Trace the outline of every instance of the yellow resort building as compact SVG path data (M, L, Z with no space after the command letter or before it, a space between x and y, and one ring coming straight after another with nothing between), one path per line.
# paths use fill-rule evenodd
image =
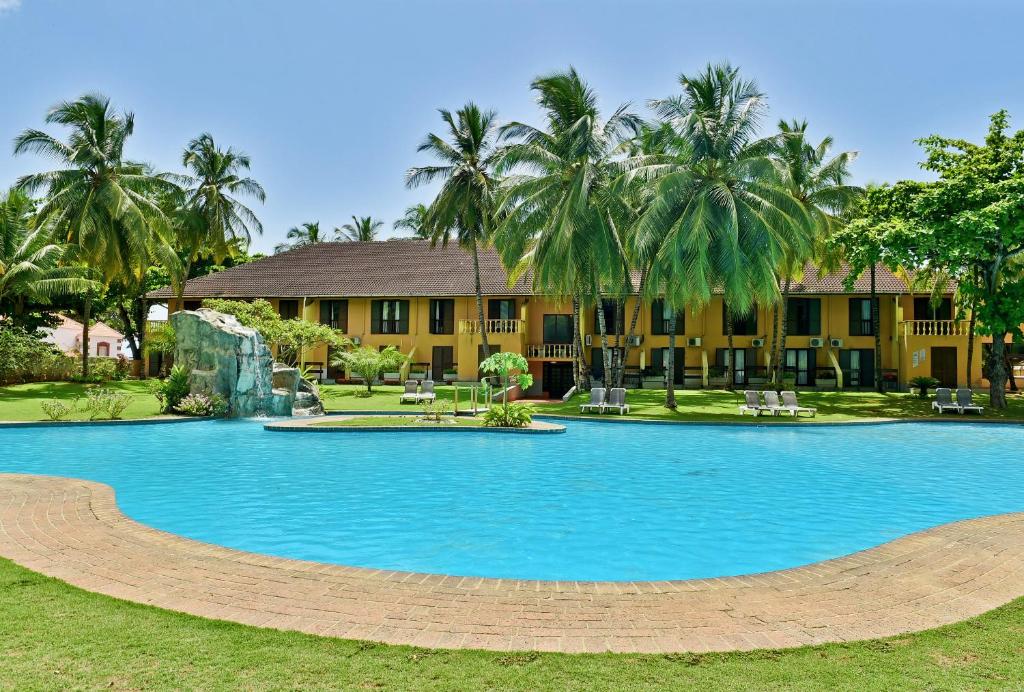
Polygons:
M393 345L411 358L410 375L441 381L477 381L482 352L472 255L453 244L432 247L428 240L398 239L372 242L317 243L188 281L180 305L168 288L149 294L150 301L167 304L169 312L199 308L204 298L267 299L284 318L299 317L331 325L357 344L378 347ZM968 323L949 294L936 306L927 295L910 293L904 282L882 266L875 273L880 312L882 351L881 363L875 363L868 278L858 278L849 292L845 287L846 269L820 278L812 267L792 286L789 299L785 364L800 389L870 389L876 367L881 367L887 388L905 390L914 376L934 376L942 385L988 388L981 371L987 338L976 338L972 372L967 372ZM512 284L494 251L480 251L480 269L487 337L491 350L514 351L527 357L534 380L531 396L561 397L573 384L572 304L533 293L529 274ZM716 296L703 311L677 315L675 382L679 388L721 388L729 356L722 299ZM633 342L629 345L626 366L627 386L663 388L670 315L657 300L641 305ZM765 382L771 354L773 309L770 305L734 322L735 384L755 388ZM602 305L614 359L622 359L636 298L629 297L618 320L615 300ZM585 355L593 376L600 377L603 367L596 308L585 310L581 322ZM307 349L302 358L326 379L344 382L347 374L332 367L326 346Z

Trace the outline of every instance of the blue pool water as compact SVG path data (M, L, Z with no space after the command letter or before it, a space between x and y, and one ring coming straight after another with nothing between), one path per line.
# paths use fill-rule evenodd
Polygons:
M653 580L721 576L785 568L842 555L947 521L1024 509L1023 427L917 423L896 425L771 427L660 426L624 423L575 422L561 435L501 435L482 433L289 433L264 431L257 421L205 421L180 424L106 427L17 428L0 430L0 470L84 478L112 485L121 509L139 522L192 538L254 552L351 565L462 575L559 580Z

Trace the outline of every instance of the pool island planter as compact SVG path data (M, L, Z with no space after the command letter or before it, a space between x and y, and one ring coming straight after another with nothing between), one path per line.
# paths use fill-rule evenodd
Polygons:
M371 420L375 417L385 417L378 414L373 413L360 415L350 414L331 414L327 416L276 421L263 425L264 429L270 431L333 433L376 432L436 432L539 434L558 434L566 432L566 427L560 424L544 421L535 421L528 426L521 428L474 426L462 426L451 423L437 423L425 422L412 425L376 425L371 423L364 425L334 426L327 424L332 420L353 420L363 418ZM407 417L417 417L417 414L404 414ZM402 414L397 412L396 417Z
M109 596L206 617L313 634L430 647L577 652L643 652L720 651L787 647L889 636L926 629L972 617L1024 595L1024 513L1005 514L944 524L844 557L777 572L711 579L641 582L555 582L451 576L341 566L260 555L194 541L137 523L118 510L112 487L91 481L21 474L0 474L0 554L27 568Z

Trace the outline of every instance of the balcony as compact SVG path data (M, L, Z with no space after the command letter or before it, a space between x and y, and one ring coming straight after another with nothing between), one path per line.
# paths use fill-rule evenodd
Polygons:
M488 334L520 334L525 332L525 321L518 319L489 319L484 321L484 327ZM480 333L480 323L476 320L459 320L459 333L472 335Z
M572 360L574 356L574 349L572 344L531 344L527 345L527 358L537 360Z
M951 337L968 336L970 324L968 320L910 320L901 322L902 334L904 338L911 336L936 336Z

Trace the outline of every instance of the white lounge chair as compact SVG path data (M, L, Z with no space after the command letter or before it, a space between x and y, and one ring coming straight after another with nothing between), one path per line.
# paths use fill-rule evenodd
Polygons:
M941 387L935 389L935 397L931 405L933 410L937 410L941 414L950 411L961 413L960 408L952 399L951 388Z
M742 415L749 412L755 417L760 415L760 413L768 411L767 407L761 404L758 390L744 390L745 403L739 406L739 410Z
M812 417L816 416L816 407L803 407L798 404L797 396L795 391L782 391L781 394L783 404L780 411L786 411L790 412L792 416L796 417L801 413L809 413Z
M406 388L400 397L400 403L404 403L408 401L415 403L419 401L418 386L419 384L417 380L406 380L404 387Z
M436 399L436 394L434 390L434 380L423 380L421 383L421 390L418 396L418 401L432 401Z
M980 414L984 413L984 408L973 403L972 394L972 390L968 388L958 388L956 391L956 402L960 413L962 414L966 411L971 411Z
M595 387L590 390L590 402L580 405L580 409L581 413L596 411L601 413L605 404L606 396L606 388Z
M773 390L765 390L763 393L765 407L772 415L776 415L785 410L780 401L778 393Z
M623 388L612 388L609 393L608 399L607 403L603 406L602 411L612 409L617 410L620 415L624 414L629 412L630 408L626 401L626 390Z

